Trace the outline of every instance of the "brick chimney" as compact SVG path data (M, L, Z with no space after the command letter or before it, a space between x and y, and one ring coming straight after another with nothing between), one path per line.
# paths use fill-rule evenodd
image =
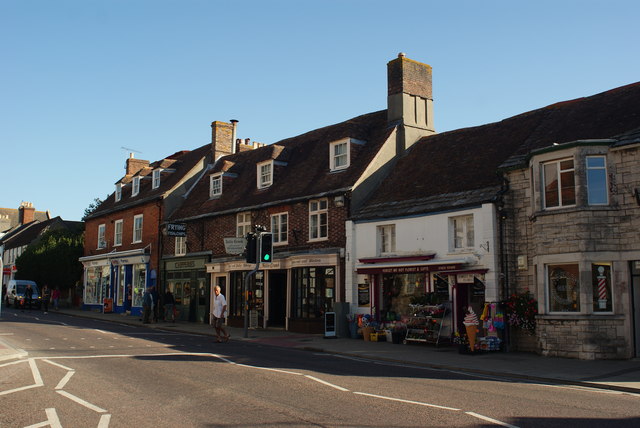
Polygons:
M212 134L212 138L211 142L212 146L212 152L214 161L223 156L231 154L234 152L233 145L236 129L235 124L218 121L211 122Z
M133 153L130 153L128 158L126 162L126 175L133 175L135 174L145 167L149 166L149 161L145 160L135 159Z
M22 202L19 207L18 212L19 210L19 223L22 225L32 222L35 218L35 209L31 202Z
M398 148L399 152L409 147L421 137L435 133L433 121L432 70L431 66L406 58L405 53L400 53L397 58L387 63L388 79L388 121L392 123L397 122L400 126Z

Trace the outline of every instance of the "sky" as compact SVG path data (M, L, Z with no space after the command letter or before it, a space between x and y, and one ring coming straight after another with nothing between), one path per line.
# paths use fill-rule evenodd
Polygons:
M238 137L267 144L386 108L386 64L403 51L409 58L433 66L434 121L437 133L490 123L558 102L592 95L640 80L640 34L637 30L640 3L636 0L436 1L382 0L0 0L0 170L3 177L0 193L0 208L17 208L22 201L31 202L36 209L67 220L80 220L95 198L106 199L124 173L125 161L131 151L135 157L153 162L181 150L192 150L210 142L212 121L238 120Z

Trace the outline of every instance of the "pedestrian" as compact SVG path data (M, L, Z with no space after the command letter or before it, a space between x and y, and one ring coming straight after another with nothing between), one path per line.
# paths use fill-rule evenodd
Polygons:
M150 318L152 306L152 300L151 289L147 288L144 293L142 299L143 314L142 323L146 324L150 323Z
M214 292L213 319L214 326L216 333L216 343L226 342L229 340L230 336L225 329L223 323L226 316L227 307L227 303L225 298L223 294L221 294L221 287L217 285L214 288ZM224 335L221 336L222 332Z
M52 296L53 306L54 310L59 310L59 304L60 292L59 287L56 286L52 293L51 298Z
M159 313L160 303L159 294L155 286L151 286L152 306L152 318L154 323L158 323Z
M32 285L28 283L26 286L24 293L24 298L25 300L24 307L28 306L28 309L31 310L32 301L33 295L33 290Z
M165 321L172 320L170 321L175 322L175 299L171 290L167 289L164 296Z
M51 291L47 283L43 286L42 293L42 302L44 313L45 314L49 313L48 312L49 302L51 298Z

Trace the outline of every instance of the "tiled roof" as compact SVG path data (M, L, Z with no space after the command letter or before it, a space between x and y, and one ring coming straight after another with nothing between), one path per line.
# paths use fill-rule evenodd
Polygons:
M172 189L190 171L209 154L211 153L211 144L207 144L192 151L180 151L166 158L153 163L150 167L146 167L131 177L124 177L120 180L124 185L122 191L121 201L115 202L115 191L105 200L99 206L87 219L97 217L105 214L140 205L159 198L162 198L168 190ZM161 177L160 186L156 189L152 189L152 170L158 167L165 168L171 168L161 172ZM131 196L132 192L131 178L137 176L142 177L140 181L140 187L138 195L134 197Z
M59 229L64 228L69 230L80 231L84 229L84 222L68 221L62 220L60 216L43 221L34 221L18 228L10 234L3 236L1 242L7 246L7 248L13 248L20 247L24 245L28 245L34 241L43 233L49 230Z
M182 206L171 218L176 220L232 211L237 211L270 204L279 204L298 199L312 197L350 189L363 172L392 131L387 125L386 110L360 116L341 123L322 128L263 147L226 156L220 159L210 171L197 183ZM365 144L353 144L350 165L347 169L331 173L329 166L329 143L348 137L365 141ZM257 189L257 163L274 160L274 172L273 183L269 188ZM222 196L209 199L209 176L224 171Z
M6 231L18 225L19 223L19 209L4 208L0 208L0 232ZM48 220L50 216L48 211L34 211L34 220L45 221L43 220Z
M584 139L605 139L638 128L640 124L640 82L588 97L555 104L490 124L457 130L425 137L411 147L405 156L399 159L390 175L362 208L354 215L353 219L370 219L403 214L408 206L413 206L412 212L426 212L442 210L465 203L489 201L500 188L501 181L496 172L501 168L523 167L531 151L552 145Z

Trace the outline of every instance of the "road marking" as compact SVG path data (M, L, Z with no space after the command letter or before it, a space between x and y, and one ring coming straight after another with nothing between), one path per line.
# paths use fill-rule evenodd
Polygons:
M55 388L57 390L63 389L66 384L71 378L75 373L75 371L68 371L66 375L63 377Z
M45 409L48 419L49 425L50 423L51 428L62 428L62 426L58 417L56 410L53 408L48 408L46 409Z
M464 412L467 414L485 421L510 428L517 428L519 427L491 418L472 412Z
M110 422L111 414L105 414L101 416L98 426L98 428L108 428Z
M305 377L306 377L317 382L331 387L338 390L345 392L349 392L349 390L345 388L339 386L322 380L318 378L314 377L310 375L305 375Z
M34 378L34 381L37 386L42 386L45 384L44 383L41 376L34 359L30 358L28 361L31 368L32 374Z
M0 336L10 336L14 335L14 333L0 333Z
M454 408L416 401L407 400L396 398L367 393L359 392L354 392L354 394L367 396L375 398L383 399L393 401L401 402L410 404L414 404L423 406L437 408L446 410L459 411L462 409Z
M41 360L50 364L66 370L68 371L72 371L76 369L74 369L70 368L58 363L46 359Z
M65 391L60 390L56 391L56 392L89 409L99 413L106 413L106 410L101 408L82 399L76 396Z
M0 396L5 395L11 394L13 393L22 391L34 388L41 386L42 385L28 385L30 386L25 386L17 388L10 390L2 391L0 392Z

